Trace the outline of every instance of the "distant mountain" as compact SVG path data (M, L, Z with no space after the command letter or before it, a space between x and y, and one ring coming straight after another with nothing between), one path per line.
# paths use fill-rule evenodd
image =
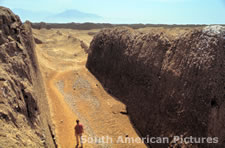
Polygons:
M68 18L76 18L80 19L87 18L93 18L98 19L103 18L95 14L90 13L86 13L76 10L67 10L63 12L56 15L55 16L55 17Z
M77 10L71 9L72 10L67 10L61 13L53 15L48 17L47 20L51 22L86 22L95 21L93 22L103 19L102 17L95 14L82 12Z

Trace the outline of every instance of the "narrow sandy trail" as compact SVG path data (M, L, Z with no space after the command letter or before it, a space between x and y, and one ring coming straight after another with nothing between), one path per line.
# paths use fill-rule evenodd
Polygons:
M89 44L92 38L92 37L87 34L87 31L63 30L34 30L34 35L44 43L38 44L36 48L45 85L51 113L56 134L56 140L59 147L66 148L70 148L75 147L75 143L74 128L76 119L80 119L85 131L84 135L85 139L90 138L100 138L108 136L109 140L103 140L107 143L101 143L101 139L88 143L84 143L84 147L106 148L111 147L119 148L146 147L143 143L139 144L135 143L127 144L117 143L118 137L121 136L122 138L129 137L139 137L131 124L128 116L120 113L122 112L126 112L126 106L105 92L103 88L96 78L87 70L85 66L87 55L81 47L80 44L80 40Z

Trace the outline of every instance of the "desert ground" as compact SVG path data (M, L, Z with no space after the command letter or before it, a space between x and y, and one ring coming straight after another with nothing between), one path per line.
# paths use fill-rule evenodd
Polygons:
M39 62L47 93L48 101L55 130L57 144L62 148L73 148L76 144L74 133L74 128L76 119L79 119L84 126L84 136L89 137L98 137L107 136L112 137L113 143L109 142L108 144L91 144L85 143L83 147L114 147L118 148L127 147L131 148L134 147L146 147L145 144L127 144L115 143L119 136L128 137L138 137L137 133L133 127L126 113L126 106L108 94L103 88L96 78L87 70L85 66L88 55L82 47L81 43L89 45L93 37L93 34L100 30L94 30L84 31L65 29L52 29L48 30L44 29L39 30L33 29L33 34L35 38L39 40L39 44L36 45L36 49Z

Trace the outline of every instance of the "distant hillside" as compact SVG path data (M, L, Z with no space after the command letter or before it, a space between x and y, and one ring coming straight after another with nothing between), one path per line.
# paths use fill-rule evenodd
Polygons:
M56 28L61 29L59 28L72 29L84 30L95 29L108 28L122 26L126 26L135 29L143 28L148 27L163 27L167 28L180 27L202 27L207 25L176 25L158 24L118 24L100 23L48 23L42 22L40 23L32 23L32 28L37 29L45 28L46 29Z

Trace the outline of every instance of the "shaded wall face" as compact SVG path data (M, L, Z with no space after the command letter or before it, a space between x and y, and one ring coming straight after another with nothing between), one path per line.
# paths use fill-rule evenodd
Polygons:
M182 36L175 40L169 40L162 34L141 34L129 29L120 29L116 28L104 30L94 37L89 50L89 54L87 64L88 69L100 80L108 92L115 96L127 105L128 112L134 125L140 132L142 136L150 135L151 136L167 136L182 135L202 137L213 136L219 137L220 144L215 145L219 147L223 145L225 130L223 126L224 118L224 82L225 77L224 58L224 39L218 34L210 34L203 30L194 30ZM166 147L166 145L153 145L156 147ZM205 147L206 145L199 145L199 147Z

